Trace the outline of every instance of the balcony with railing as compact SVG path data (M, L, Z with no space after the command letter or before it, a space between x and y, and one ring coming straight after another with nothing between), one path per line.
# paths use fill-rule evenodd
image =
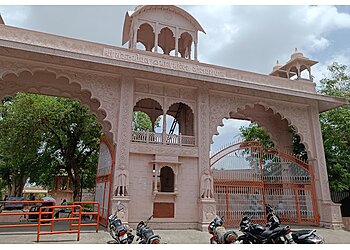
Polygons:
M183 135L180 133L179 135L173 134L158 133L154 132L144 131L132 131L132 134L131 141L136 142L138 142L156 144L176 145L183 146L195 146L195 137L193 136Z

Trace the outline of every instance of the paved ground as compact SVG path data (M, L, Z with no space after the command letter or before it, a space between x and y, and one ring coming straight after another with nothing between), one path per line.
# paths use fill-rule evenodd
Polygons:
M88 244L92 243L97 244L113 243L109 234L104 228L101 228L99 232L97 233L91 229L83 229L81 234L80 241L76 241L76 234L46 235L41 236L40 243L49 243ZM154 230L154 232L160 235L162 243L173 244L208 244L210 236L207 232L202 232L194 230ZM24 229L0 229L0 244L23 243L27 244L36 243L36 229L22 228ZM316 228L318 234L322 235L327 243L345 243L350 244L350 232L342 230L333 230L321 228ZM302 229L303 227L292 226L293 229ZM234 230L240 235L240 233L236 228ZM311 226L306 228L312 228Z

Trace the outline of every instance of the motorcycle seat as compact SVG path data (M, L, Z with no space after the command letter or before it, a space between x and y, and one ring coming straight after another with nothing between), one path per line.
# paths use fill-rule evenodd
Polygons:
M292 237L295 238L303 238L307 236L309 236L317 230L314 229L312 230L304 230L292 231Z
M276 234L282 230L284 228L278 227L273 230L266 229L261 235L262 237L267 238L271 236L272 234Z

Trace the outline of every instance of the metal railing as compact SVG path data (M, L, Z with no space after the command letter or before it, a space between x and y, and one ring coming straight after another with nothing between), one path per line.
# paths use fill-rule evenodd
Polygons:
M96 216L96 222L94 223L81 223L80 226L95 226L96 228L96 232L98 232L99 227L100 209L100 202L90 202L86 201L84 202L74 202L73 205L79 205L83 206L85 204L93 204L95 209L95 205L97 205L97 211L84 211L84 208L81 212L81 214L82 216L87 215L91 215ZM70 223L70 230L72 230L72 227L77 226L79 225L77 224L73 224L71 220ZM76 215L80 212L76 212L72 211L72 216Z
M79 241L80 237L81 222L82 208L80 205L68 205L66 206L48 206L40 207L37 228L37 242L39 242L41 234L42 235L64 234L68 233L70 234L73 233L77 233L77 241ZM57 231L53 231L54 223L54 222L59 221L68 221L73 222L71 221L76 220L78 221L76 230L72 230L72 228L69 230ZM54 215L55 208L63 209L71 209L72 211L72 216L67 218L55 218ZM50 225L50 231L41 232L41 226L45 226L44 222L49 222L46 224ZM79 212L75 213L75 209L78 208ZM43 218L43 215L47 215L48 218ZM73 216L75 215L79 215L77 217ZM42 211L44 210L50 210L48 211Z
M195 137L193 136L178 134L180 135L169 134L165 134L164 137L162 133L158 133L146 131L132 131L132 134L131 141L135 142L139 142L157 144L179 145L180 146L195 146Z

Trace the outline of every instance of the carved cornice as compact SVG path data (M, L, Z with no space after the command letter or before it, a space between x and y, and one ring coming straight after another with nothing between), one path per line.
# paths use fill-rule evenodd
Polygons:
M140 143L135 142L131 142L130 145L130 153L151 154L167 155L171 156L188 157L198 157L198 148L196 147L173 146L167 145L156 145Z

